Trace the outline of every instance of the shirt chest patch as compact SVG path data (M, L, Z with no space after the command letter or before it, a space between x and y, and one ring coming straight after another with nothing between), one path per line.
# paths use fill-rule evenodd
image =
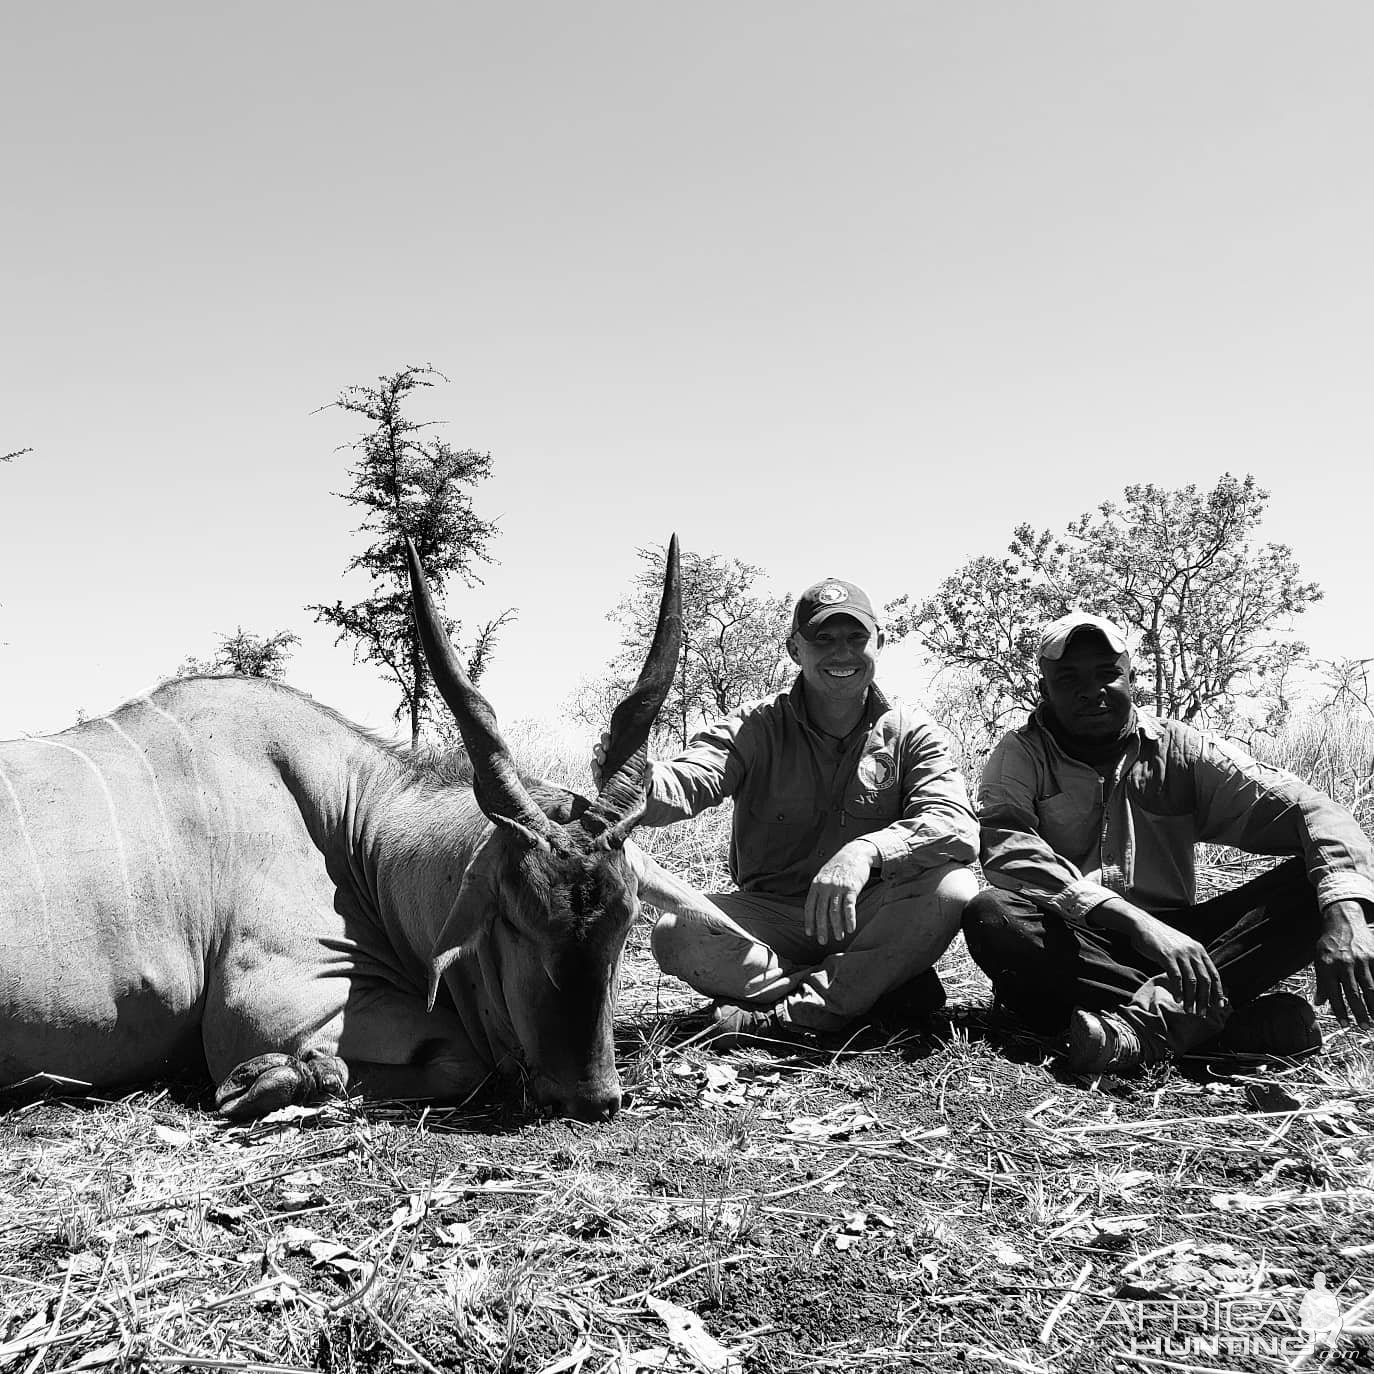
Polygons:
M895 760L892 755L884 752L863 755L858 765L857 774L860 783L867 789L873 791L883 791L895 784L897 776L897 769Z

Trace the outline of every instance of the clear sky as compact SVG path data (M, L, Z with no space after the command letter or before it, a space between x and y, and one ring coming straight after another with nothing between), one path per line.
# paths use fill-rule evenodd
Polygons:
M421 398L451 444L491 451L495 471L474 502L501 525L483 587L453 586L446 609L469 626L517 606L484 685L503 722L547 715L611 657L617 632L605 618L637 569L636 548L678 531L686 547L755 561L778 592L833 574L863 583L877 600L926 594L970 556L1000 551L1018 521L1057 527L1133 482L1211 485L1222 472L1251 473L1273 494L1263 536L1286 543L1327 596L1301 623L1318 655L1374 656L1370 544L1374 387L1374 4L1258 0L1028 3L639 3L73 3L7 5L0 65L4 211L0 215L0 450L34 448L0 472L0 737L56 730L141 692L234 629L302 636L287 679L366 725L389 730L394 695L302 608L366 591L343 577L357 516L341 499L355 424L323 406L348 385L428 361L452 380Z

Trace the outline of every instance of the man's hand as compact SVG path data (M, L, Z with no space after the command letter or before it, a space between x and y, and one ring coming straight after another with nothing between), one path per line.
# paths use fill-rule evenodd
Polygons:
M1164 971L1171 991L1177 997L1185 1012L1206 1018L1212 1011L1225 1005L1226 997L1220 976L1204 946L1140 908L1118 897L1103 903L1089 914L1091 923L1126 935L1137 952Z
M852 935L856 928L856 900L880 859L877 847L867 839L858 839L844 846L819 870L808 891L804 911L804 930L807 936L822 944L838 942Z
M599 793L604 781L603 772L606 754L611 738L609 732L603 732L598 742L594 747L590 765L590 771L594 785Z
M1374 935L1359 901L1348 900L1330 904L1323 910L1323 932L1318 941L1314 963L1318 1003L1327 1003L1334 1015L1344 1022L1350 1015L1363 1026L1374 1022Z
M1224 1006L1226 997L1220 976L1204 945L1151 916L1148 923L1138 928L1131 940L1136 951L1160 966L1166 974L1170 989L1179 1000L1185 1012L1205 1018L1214 1010Z

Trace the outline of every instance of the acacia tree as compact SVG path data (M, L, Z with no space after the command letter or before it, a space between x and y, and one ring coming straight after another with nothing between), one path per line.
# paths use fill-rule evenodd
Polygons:
M359 455L351 471L353 486L342 498L366 511L359 531L373 539L346 567L365 572L372 582L372 595L350 606L340 602L307 606L319 620L338 629L336 640L353 639L355 660L377 663L402 692L395 720L408 716L412 744L418 744L423 724L435 718L432 686L412 617L405 539L413 541L436 599L455 573L470 585L480 582L473 565L493 561L487 550L495 525L476 516L468 490L490 474L491 455L456 449L437 436L425 434L435 422L410 419L404 408L412 392L432 386L440 374L430 366L409 366L371 386L348 386L331 406L361 417L373 427L360 439L344 447ZM468 671L475 683L489 661L499 628L514 614L509 611L480 629L468 654ZM456 637L458 624L446 620L448 631Z
M284 679L286 663L290 656L292 646L301 643L298 635L285 631L269 636L255 636L239 626L232 635L220 635L218 648L212 657L201 660L189 655L175 672L176 677L232 674L278 680Z
M682 549L680 556L682 603L682 651L674 684L655 725L656 743L685 745L694 728L745 701L777 690L787 671L784 644L790 623L791 596L774 597L753 590L763 571L754 565L720 554L703 555ZM607 616L621 626L622 638L609 679L582 684L568 706L572 715L593 725L604 723L606 704L619 700L635 681L657 622L665 547L651 546L637 550L641 564L628 593Z
M943 582L934 595L914 607L905 596L889 605L891 639L913 632L942 666L972 669L982 689L985 722L990 735L1037 701L1035 652L1039 625L1074 608L1108 616L1133 632L1138 693L1158 714L1228 726L1243 700L1259 701L1271 687L1269 709L1282 704L1284 679L1307 648L1288 637L1292 620L1322 595L1316 583L1304 582L1288 546L1253 542L1269 497L1248 474L1242 481L1226 473L1209 492L1191 484L1173 492L1151 484L1129 485L1120 504L1108 501L1073 521L1058 535L1023 524L1015 530L1005 558L977 557Z

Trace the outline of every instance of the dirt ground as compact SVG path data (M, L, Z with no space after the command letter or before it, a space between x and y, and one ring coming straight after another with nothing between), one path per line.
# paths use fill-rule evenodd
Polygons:
M620 1117L604 1127L534 1119L512 1104L492 1113L349 1106L291 1113L250 1129L219 1124L198 1084L114 1101L45 1099L0 1115L0 1370L122 1369L576 1371L1021 1370L1366 1369L1373 1360L1374 1236L1374 1051L1362 1033L1336 1031L1330 1053L1301 1064L1191 1064L1133 1081L1072 1079L1056 1070L1048 1046L991 1015L977 972L954 956L945 967L952 1005L923 1026L871 1028L843 1048L766 1047L722 1056L700 1048L698 999L654 970L639 940L627 966L620 1051L629 1096ZM1321 1275L1351 1327L1319 1347L1301 1327L1300 1306Z

